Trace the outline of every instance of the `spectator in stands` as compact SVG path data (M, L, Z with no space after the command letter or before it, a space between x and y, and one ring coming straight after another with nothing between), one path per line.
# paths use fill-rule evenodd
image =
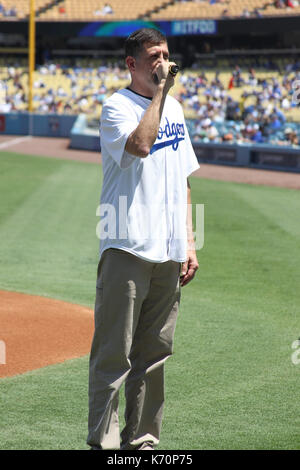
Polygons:
M102 10L102 14L105 15L109 15L114 13L112 6L110 4L106 3L103 8Z
M286 128L284 132L284 136L285 140L287 143L292 145L295 146L299 145L299 141L296 133L293 129L289 128Z
M0 101L0 112L6 113L12 111L13 111L13 106L12 102L10 98L6 98L4 103L1 103Z
M60 86L59 88L58 86L57 92L57 96L64 97L68 96L66 92L62 86Z
M285 0L285 3L286 7L293 8L296 6L298 6L298 2L294 0Z
M73 112L72 106L68 103L67 102L64 106L63 111L66 114L72 114Z
M263 17L262 11L258 8L255 8L253 12L255 17L259 18Z
M207 136L210 142L219 142L219 133L216 127L211 123L208 127L207 130Z
M227 133L222 136L222 141L225 142L232 143L234 139L233 134L231 133Z
M225 19L229 17L228 10L229 9L224 9L221 15L221 19Z
M286 120L286 118L283 112L281 111L276 107L275 106L273 112L274 114L281 123L282 124L284 124Z
M59 14L62 15L66 15L66 9L64 5L63 5L59 7Z
M275 131L281 128L282 127L282 123L277 115L275 113L271 116L270 125L271 130Z
M245 7L242 13L241 17L246 18L247 18L251 16L249 10L246 8Z
M255 71L252 67L249 71L248 83L247 81L246 84L254 87L256 86L258 82L256 76Z
M206 141L205 140L207 137L207 135L205 131L202 127L203 126L199 125L197 126L196 126L195 130L192 135L193 142L194 141L198 142L202 141Z
M196 136L196 140L200 141L209 142L218 142L219 140L219 133L217 129L213 124L211 119L209 118L205 118L196 124L195 130Z
M253 125L253 133L252 131L251 139L253 142L260 143L264 142L263 135L262 137L262 132L260 127L257 123Z
M8 9L4 9L3 14L6 17L17 17L17 10L15 6L12 6L12 7Z
M236 87L240 87L244 82L244 81L241 75L241 70L239 66L237 65L236 65L234 70L233 73L234 80L234 84Z
M232 90L230 89L234 88L234 76L232 75L229 81L228 88L228 90Z
M35 80L33 84L33 87L37 89L42 88L46 88L46 84L41 80Z
M235 101L230 97L227 98L226 109L226 119L229 120L238 120L238 119L240 116L240 109L238 103Z

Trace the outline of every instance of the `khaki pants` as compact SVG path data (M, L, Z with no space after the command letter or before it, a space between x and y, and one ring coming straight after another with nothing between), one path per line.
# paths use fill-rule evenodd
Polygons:
M169 261L162 263L156 263L145 261L127 252L116 249L108 249L102 254L98 268L95 308L95 329L90 358L89 383L89 417L88 424L89 430L87 442L91 447L106 449L133 449L149 440L155 445L159 443L164 400L164 362L172 353L173 340L180 298L180 263ZM121 444L118 417L118 399L120 387L125 382L126 403L125 418L126 425L121 434Z

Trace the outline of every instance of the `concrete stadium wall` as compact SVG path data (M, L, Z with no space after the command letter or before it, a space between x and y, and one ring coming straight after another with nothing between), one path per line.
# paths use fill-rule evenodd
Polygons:
M240 166L257 168L300 172L300 153L299 149L287 146L273 146L264 144L256 145L242 145L205 143L193 142L193 146L199 162L219 164L225 164L235 166Z
M77 119L77 115L64 115L50 114L46 115L42 114L16 113L2 113L0 116L0 134L13 135L27 135L51 137L69 137L74 123Z
M70 147L76 149L100 151L101 148L98 129L92 129L88 127L87 117L83 114L78 116L64 115L45 115L22 113L9 113L5 114L0 114L0 134L28 135L54 137L65 137L70 138ZM245 145L205 143L192 142L199 162L266 169L300 172L300 150L292 147L284 146L272 146L264 144L254 145Z
M95 129L88 128L87 118L85 114L80 114L76 120L72 128L70 138L70 148L96 151L100 151L100 144L99 131Z
M199 162L205 162L209 163L258 168L300 172L300 154L299 149L295 149L291 147L284 147L265 145L237 145L225 143L224 144L206 143L193 142L193 146ZM86 116L82 114L77 119L71 132L71 140L70 147L80 149L100 151L99 130L88 128L88 124Z

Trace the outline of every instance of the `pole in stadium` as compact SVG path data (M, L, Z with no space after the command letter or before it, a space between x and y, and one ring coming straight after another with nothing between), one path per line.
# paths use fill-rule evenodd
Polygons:
M29 134L32 135L32 123L33 115L32 117L33 107L33 77L35 66L35 0L30 0L30 6L29 29L29 58L28 56L29 62L29 88L28 109L30 114L29 117Z

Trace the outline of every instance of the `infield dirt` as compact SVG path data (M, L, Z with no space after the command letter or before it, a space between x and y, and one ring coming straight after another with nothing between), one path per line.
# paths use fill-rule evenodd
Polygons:
M20 293L4 291L0 291L0 308L1 340L5 346L5 364L0 364L0 377L12 376L52 364L60 363L66 360L82 356L89 353L90 349L93 331L93 310L81 306L58 300Z

